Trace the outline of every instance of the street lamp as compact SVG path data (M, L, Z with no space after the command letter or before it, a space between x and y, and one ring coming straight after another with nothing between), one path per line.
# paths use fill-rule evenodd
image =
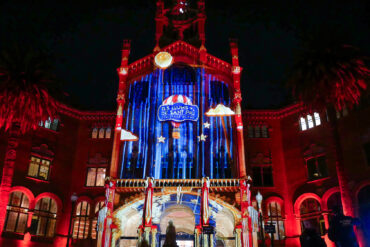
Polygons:
M257 196L256 194L257 205L258 203L259 216L260 232L262 244L263 247L265 246L265 239L263 227L263 223L262 208L261 204L263 199L263 198L262 194L258 191Z
M76 193L73 193L71 196L70 201L71 199L72 207L70 217L69 228L68 230L67 243L66 247L69 247L70 239L71 235L72 221L73 216L73 212L75 205L76 200L77 202L78 197Z

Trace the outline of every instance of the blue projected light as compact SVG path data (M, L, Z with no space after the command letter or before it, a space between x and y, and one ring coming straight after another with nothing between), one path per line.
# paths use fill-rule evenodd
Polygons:
M204 113L218 104L230 105L231 101L228 84L205 72L205 68L194 68L189 66L175 64L164 70L156 70L130 83L124 125L126 129L138 136L138 142L123 142L122 153L121 178L140 178L153 177L157 179L164 178L176 178L181 179L208 176L212 178L227 178L232 176L232 168L234 163L233 136L233 117L224 117L226 137L220 118L209 118ZM208 136L207 140L199 142L197 137L202 134ZM176 128L180 138L176 139L172 135ZM230 152L225 148L228 140L231 148ZM160 137L164 138L164 142L157 142ZM210 124L208 128L203 127L206 122Z

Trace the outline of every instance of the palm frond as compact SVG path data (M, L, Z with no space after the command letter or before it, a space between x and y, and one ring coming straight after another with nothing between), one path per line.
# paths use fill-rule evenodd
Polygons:
M297 99L304 102L309 108L324 108L328 106L333 106L336 110L340 110L346 107L350 108L359 103L362 93L367 89L370 76L370 70L366 65L367 57L363 56L356 48L346 45L342 45L334 48L308 50L303 53L296 62L293 68L291 76L288 85L292 88L293 94Z
M0 54L0 128L7 130L14 124L18 124L22 133L35 128L42 121L55 118L57 111L57 105L55 99L51 96L50 92L53 88L55 79L51 72L51 67L46 59L40 53L28 50L26 52L16 49L4 51Z

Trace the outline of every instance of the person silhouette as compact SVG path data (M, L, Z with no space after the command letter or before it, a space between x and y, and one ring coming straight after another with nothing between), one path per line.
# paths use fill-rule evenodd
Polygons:
M166 230L166 236L165 241L163 247L178 247L177 243L176 242L176 230L172 220L170 220L168 226Z
M357 247L359 246L354 232L353 225L357 225L356 219L353 218L349 216L345 216L340 208L334 206L333 211L334 215L330 223L328 231L328 236L331 241L335 242L336 246L339 247Z
M301 247L326 247L326 243L325 242L316 231L314 228L305 228L300 237L300 239Z
M146 239L143 239L140 244L139 247L150 247L149 244Z

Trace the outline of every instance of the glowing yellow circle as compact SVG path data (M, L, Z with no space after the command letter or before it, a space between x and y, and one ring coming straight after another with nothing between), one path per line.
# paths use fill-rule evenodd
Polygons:
M155 56L154 61L155 59L155 63L159 68L164 69L168 67L172 64L173 58L170 53L166 52L160 52Z

